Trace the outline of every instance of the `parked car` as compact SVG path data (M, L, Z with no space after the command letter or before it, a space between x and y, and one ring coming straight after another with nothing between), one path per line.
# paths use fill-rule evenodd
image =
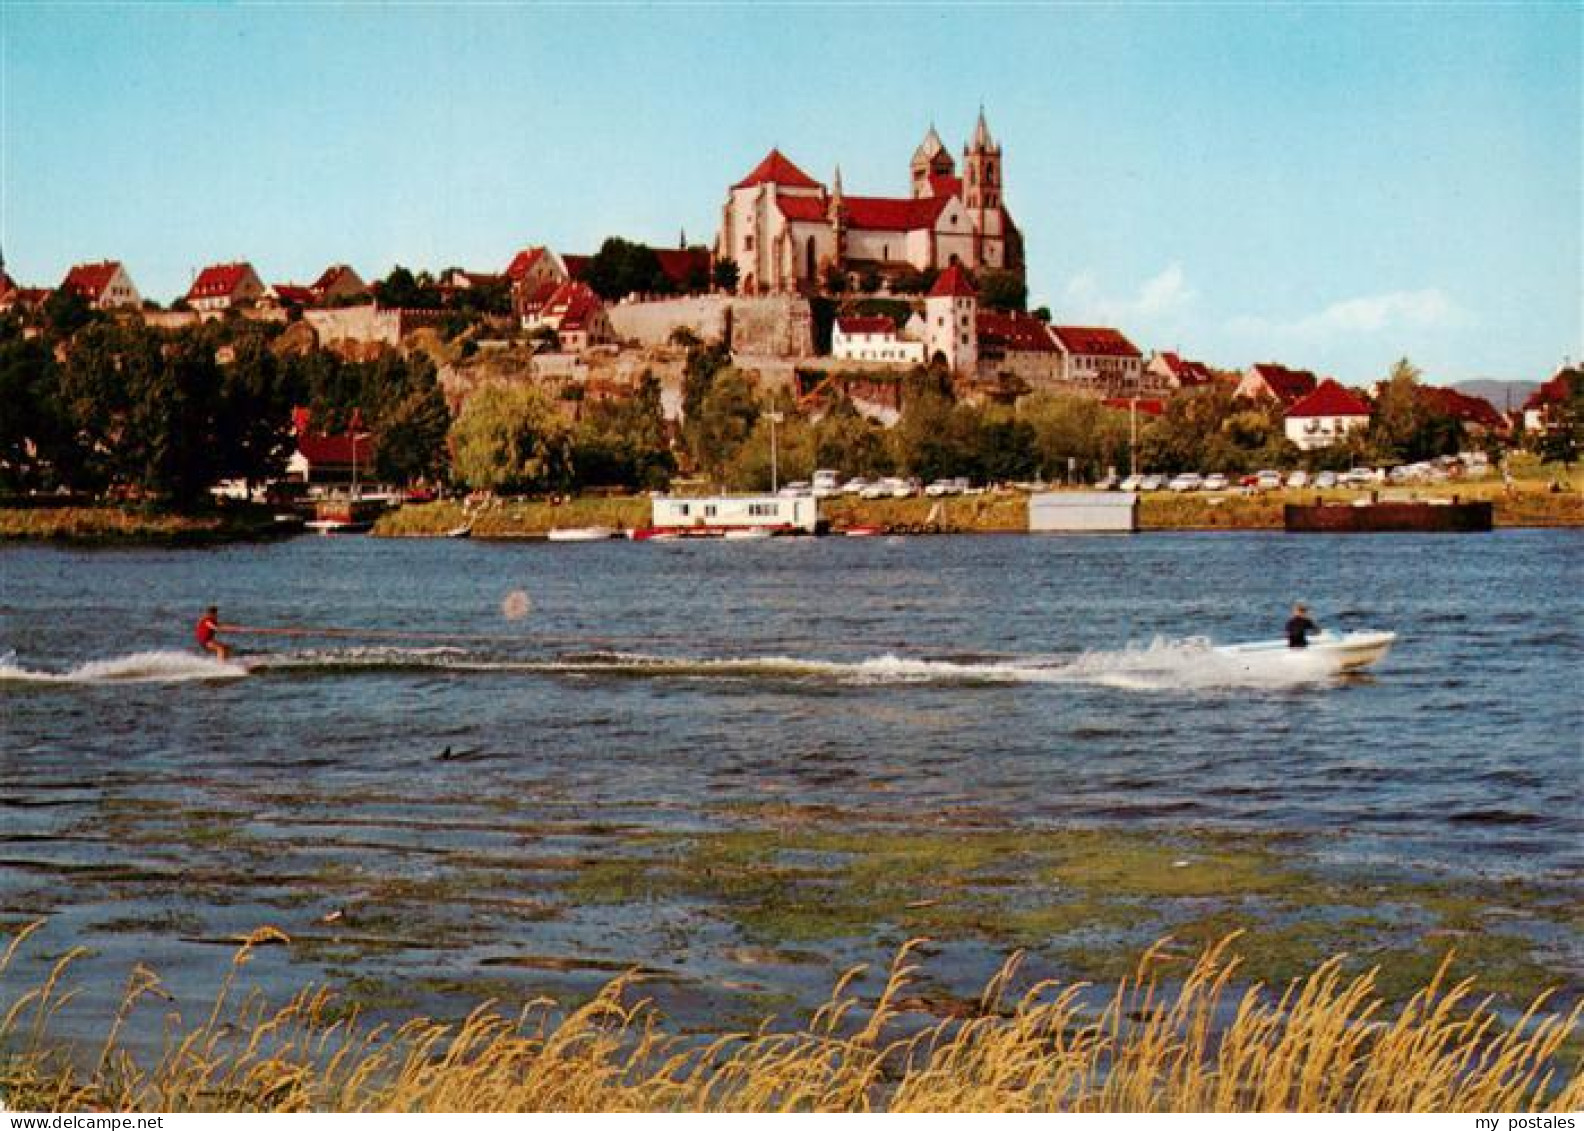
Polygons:
M1203 489L1207 491L1221 491L1227 489L1228 485L1228 478L1222 473L1213 473L1205 478L1203 485Z
M890 496L890 490L883 479L872 483L868 483L861 488L858 494L861 499L874 500Z
M1114 474L1108 474L1095 483L1095 489L1108 491L1117 489L1120 482L1119 478Z
M868 479L861 476L856 476L846 481L841 488L842 492L849 495L862 496L862 492L870 486Z
M1181 493L1200 489L1203 483L1202 477L1196 473L1189 472L1180 474L1171 479L1168 485L1168 489L1176 493Z
M1307 486L1309 482L1309 477L1307 472L1302 469L1298 469L1289 474L1286 481L1286 486L1290 488L1303 488Z
M897 478L882 479L882 484L889 487L891 498L905 498L910 497L918 491L918 484L916 480Z
M811 483L804 481L793 481L782 486L777 493L781 497L806 497L812 494Z
M1162 489L1165 484L1165 480L1163 476L1158 474L1150 474L1145 476L1140 485L1140 489L1144 491L1157 491Z
M1253 486L1263 490L1280 489L1283 485L1283 478L1280 472L1275 470L1262 470L1256 474Z
M958 493L954 479L937 479L924 488L924 493L927 497L938 498Z
M1331 471L1327 470L1318 473L1315 478L1314 483L1315 487L1321 489L1331 489L1337 487L1337 474Z
M1370 468L1356 467L1344 473L1339 479L1340 484L1347 486L1366 486L1376 482L1376 473Z
M815 498L831 498L840 492L840 476L838 471L830 469L815 470L812 481L812 492Z
M983 487L976 488L972 486L969 479L965 477L956 477L950 480L952 487L952 493L959 495L982 494L984 489Z
M1144 476L1135 473L1128 476L1122 480L1119 489L1126 492L1136 492L1141 489Z

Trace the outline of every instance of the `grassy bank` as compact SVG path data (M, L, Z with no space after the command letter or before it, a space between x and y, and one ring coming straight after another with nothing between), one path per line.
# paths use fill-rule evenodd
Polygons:
M50 1015L67 999L72 954L60 959L48 981L11 1003L0 1024L0 1098L22 1110L151 1112L722 1111L1281 1111L1570 1112L1584 1105L1584 1072L1570 1043L1581 1013L1549 1014L1539 999L1516 1021L1494 1014L1471 981L1451 982L1444 964L1406 1004L1392 1009L1376 994L1372 972L1346 978L1334 959L1278 991L1244 983L1229 938L1185 958L1160 945L1145 952L1131 973L1106 994L1022 977L1015 957L951 1018L918 1017L914 1002L930 949L920 940L903 945L877 998L854 993L856 971L838 981L827 1003L799 1024L767 1020L755 1030L682 1035L643 1000L637 976L618 977L590 1000L566 1012L549 1003L483 1002L458 1024L415 1018L394 1028L373 1028L337 1011L333 994L310 987L272 1010L233 983L255 948L291 940L267 927L244 942L206 1020L192 1026L171 1019L162 1055L144 1064L117 1043L123 1026L142 1001L163 997L159 976L139 965L98 1047L73 1053L49 1039Z
M199 545L280 537L292 531L275 523L270 511L250 508L188 514L135 507L103 506L0 508L0 541L53 541L87 545L151 544Z
M558 505L533 501L508 501L473 511L451 502L404 507L381 518L374 533L384 536L438 536L467 524L478 537L540 537L554 527L601 526L631 528L648 525L651 505L646 497L626 498L577 498ZM1028 502L1025 493L1009 491L936 500L925 498L865 500L845 496L820 502L820 515L836 530L854 526L876 526L895 532L1014 533L1027 531ZM1317 498L1344 505L1369 494L1352 490L1279 490L1250 495L1154 492L1141 496L1139 522L1144 530L1282 530L1286 503L1312 503ZM1379 487L1382 500L1446 498L1493 501L1495 524L1500 527L1584 527L1584 495L1577 491L1554 493L1541 483L1521 483L1509 492L1498 481L1413 487Z
M404 506L379 518L373 534L385 537L440 537L461 527L469 528L474 536L489 538L539 537L553 529L599 526L625 530L649 525L652 507L647 496L609 498L587 496L574 498L555 504L540 500L501 500L482 507L468 507L456 502L442 502L418 506Z

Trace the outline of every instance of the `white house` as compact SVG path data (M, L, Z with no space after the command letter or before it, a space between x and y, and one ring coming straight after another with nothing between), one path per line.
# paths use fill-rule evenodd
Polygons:
M926 356L923 342L906 340L900 337L892 318L884 316L869 317L841 317L835 320L832 338L832 356L839 360L899 364L921 364Z
M1286 437L1303 450L1314 450L1342 441L1349 433L1368 426L1372 413L1369 404L1328 377L1310 393L1294 403L1284 414Z

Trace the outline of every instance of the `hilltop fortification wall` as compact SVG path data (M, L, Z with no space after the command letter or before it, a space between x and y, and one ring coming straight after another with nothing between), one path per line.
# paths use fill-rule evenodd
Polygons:
M702 340L727 340L735 354L775 358L807 357L813 353L813 318L808 302L799 295L740 297L725 295L704 295L681 298L624 302L610 307L608 311L616 337L647 347L665 346L674 330L684 326Z

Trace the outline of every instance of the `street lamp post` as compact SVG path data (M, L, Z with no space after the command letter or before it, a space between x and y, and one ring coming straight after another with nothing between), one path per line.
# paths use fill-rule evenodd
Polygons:
M784 419L784 415L777 411L766 412L766 416L770 423L771 433L771 458L772 494L776 494L778 490L778 451L776 425Z

